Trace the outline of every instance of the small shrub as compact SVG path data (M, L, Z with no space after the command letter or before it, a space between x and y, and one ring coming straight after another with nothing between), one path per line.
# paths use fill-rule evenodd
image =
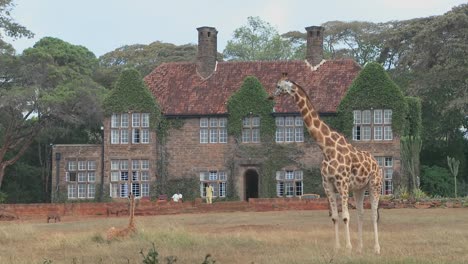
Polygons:
M5 203L7 198L7 194L3 192L0 192L0 204L3 203Z
M417 200L421 200L429 198L427 194L425 192L418 188L419 189L415 189L413 194L415 199Z
M158 255L159 255L155 248L155 246L153 242L152 245L152 250L151 248L147 255L144 254L143 249L140 252L143 258L143 264L157 264L159 263L158 259Z

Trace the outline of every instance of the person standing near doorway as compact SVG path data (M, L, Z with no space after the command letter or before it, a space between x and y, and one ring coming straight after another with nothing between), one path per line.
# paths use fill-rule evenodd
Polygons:
M206 187L206 203L208 204L212 204L212 198L214 190L211 184L208 184Z

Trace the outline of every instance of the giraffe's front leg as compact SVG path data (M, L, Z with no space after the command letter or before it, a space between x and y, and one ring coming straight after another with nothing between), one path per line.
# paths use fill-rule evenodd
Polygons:
M330 208L330 215L334 225L335 235L335 250L337 250L340 248L339 233L339 227L338 223L339 217L338 213L337 202L335 194L333 191L334 188L333 185L324 180L323 183L324 189L328 199Z
M347 191L343 191L341 194L342 206L342 217L345 227L344 226L345 230L346 248L349 250L353 249L351 243L350 238L349 225L349 221L350 217L348 209L348 195Z

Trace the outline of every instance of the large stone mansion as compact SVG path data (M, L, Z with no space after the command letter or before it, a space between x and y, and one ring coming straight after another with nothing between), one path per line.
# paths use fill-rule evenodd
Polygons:
M320 149L304 130L302 119L292 99L284 97L277 101L271 112L276 124L276 132L273 144L277 146L301 151L292 163L280 163L265 165L276 153L267 153L260 157L245 151L238 151L243 147L262 147L260 133L261 129L259 117L252 113L242 119L242 136L237 138L227 133L228 112L227 101L241 86L247 76L253 76L258 79L268 94L272 93L281 74L286 72L291 79L305 88L316 108L322 117L332 117L349 87L362 68L351 59L323 60L323 27L307 27L306 61L271 61L221 62L217 60L217 30L211 27L198 27L198 54L195 62L163 63L143 79L160 105L165 118L182 121L180 127L170 129L164 143L158 140L159 134L151 128L149 114L129 112L115 113L103 120L104 141L103 145L53 145L52 199L94 199L102 185L105 195L114 198L128 197L130 192L140 197L155 197L164 193L171 197L173 190L181 188L185 197L203 197L206 184L213 184L216 198L232 197L242 200L260 197L295 197L310 192L319 192L311 186L309 178L314 177L320 182L319 175L310 173L320 167L322 156ZM400 171L400 141L398 135L391 133L392 109L362 109L354 111L354 126L350 142L359 148L369 151L377 158L385 173L383 193L393 193L393 174ZM184 180L192 185L183 185ZM161 188L157 185L168 185Z

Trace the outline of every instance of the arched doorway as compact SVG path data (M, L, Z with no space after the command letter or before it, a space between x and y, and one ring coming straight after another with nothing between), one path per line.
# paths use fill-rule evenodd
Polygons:
M259 176L256 170L252 169L250 169L245 172L244 176L245 190L245 199L248 201L249 198L258 198L258 194Z

